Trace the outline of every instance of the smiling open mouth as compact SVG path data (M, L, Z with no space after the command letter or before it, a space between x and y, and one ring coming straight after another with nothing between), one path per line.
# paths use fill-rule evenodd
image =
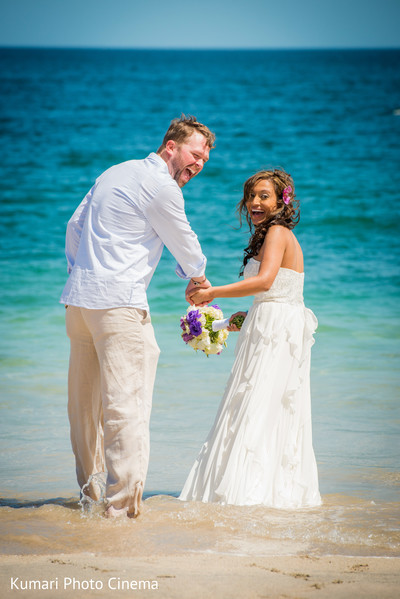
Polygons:
M188 167L186 167L183 171L183 175L186 180L187 181L188 181L196 174L193 170Z

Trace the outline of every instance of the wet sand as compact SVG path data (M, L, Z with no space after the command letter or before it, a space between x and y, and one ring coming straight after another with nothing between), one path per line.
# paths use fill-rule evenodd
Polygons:
M137 519L108 520L103 517L103 507L95 506L85 514L75 499L44 502L19 502L17 507L5 506L0 509L0 597L66 599L92 597L156 597L164 599L282 599L333 598L394 599L399 597L400 571L398 520L398 504L390 503L374 506L369 502L336 496L325 498L322 508L286 512L258 507L223 506L179 501L172 496L152 496L144 502L142 515Z
M68 599L84 597L121 597L128 596L169 599L201 599L208 597L219 599L287 598L292 599L316 598L320 599L333 598L394 599L399 596L400 580L400 558L325 556L291 556L249 557L200 553L196 554L144 556L135 558L113 557L84 553L75 554L15 556L1 556L1 598L16 597L20 599L50 597L57 599Z

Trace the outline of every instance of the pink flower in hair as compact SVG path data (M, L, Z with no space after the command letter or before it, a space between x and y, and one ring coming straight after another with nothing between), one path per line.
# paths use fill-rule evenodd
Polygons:
M283 202L287 205L290 203L291 199L290 195L292 192L292 187L290 186L288 186L284 188L282 195Z

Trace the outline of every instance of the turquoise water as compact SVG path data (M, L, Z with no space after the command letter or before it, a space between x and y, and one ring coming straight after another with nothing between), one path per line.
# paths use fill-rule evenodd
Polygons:
M2 459L0 463L0 481L4 502L77 496L66 409L66 382L68 345L64 329L64 307L57 303L66 279L64 240L66 222L97 176L109 166L156 150L171 119L183 112L194 114L216 132L218 142L204 171L184 189L188 216L208 258L208 277L217 284L236 280L248 232L237 230L235 211L244 179L260 168L271 165L284 167L293 175L302 210L297 232L306 257L305 299L320 321L312 358L313 431L322 495L348 497L356 501L397 502L399 497L399 338L400 74L398 70L400 51L218 51L132 51L4 50L0 50L1 70L0 118L3 155L0 166L1 220L1 302L0 359ZM174 261L166 250L149 289L149 301L161 354L155 392L151 426L152 446L146 493L177 495L212 422L232 363L236 337L232 334L222 355L208 358L187 348L180 339L179 318L185 311L184 284L174 275ZM251 299L219 301L226 316L239 308L246 309Z

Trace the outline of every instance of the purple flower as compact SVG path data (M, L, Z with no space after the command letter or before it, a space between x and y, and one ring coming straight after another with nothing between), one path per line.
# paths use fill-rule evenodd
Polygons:
M182 339L183 339L185 343L187 343L193 339L194 337L195 336L185 333L182 335Z
M194 321L196 321L200 318L200 314L199 310L192 310L190 311L189 311L186 317L186 319L188 323L189 324Z
M202 331L202 327L200 321L196 320L194 321L189 323L189 326L190 332L192 335L197 337L197 336L201 335Z
M186 324L184 318L181 318L180 321L180 326L183 331L186 331Z
M202 331L202 328L200 320L201 315L200 314L199 310L190 310L186 316L186 320L189 327L190 333L194 336L198 337L197 336L201 335Z
M220 310L220 307L218 305L214 304L210 307L216 308L214 309Z

